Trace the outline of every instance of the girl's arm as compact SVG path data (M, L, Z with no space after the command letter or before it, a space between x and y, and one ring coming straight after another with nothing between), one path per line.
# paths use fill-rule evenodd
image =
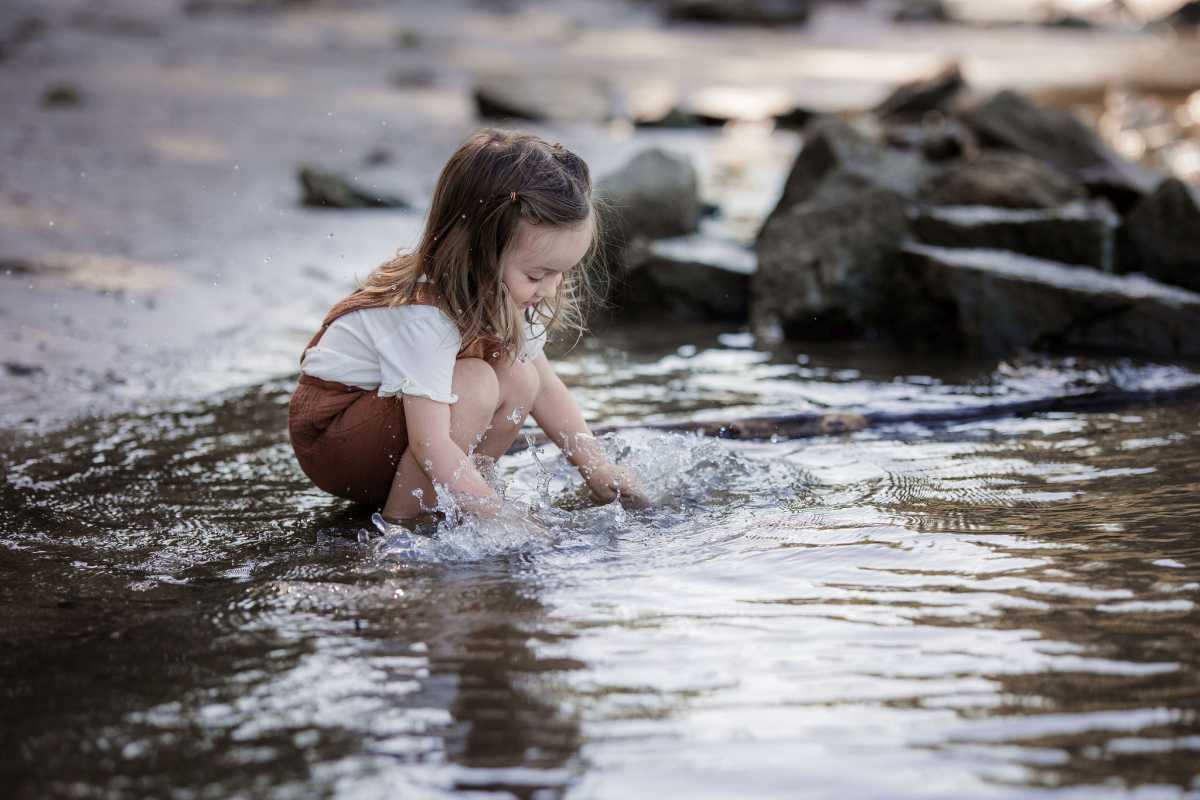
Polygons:
M474 513L488 515L495 513L499 506L499 498L478 472L463 450L453 439L450 432L451 414L449 405L420 396L406 394L402 400L411 451L421 469L434 485L448 487L463 508Z
M619 494L625 500L636 506L644 506L648 503L632 472L611 463L592 434L574 397L554 371L546 355L542 352L533 362L540 380L540 388L532 409L532 415L549 439L559 446L570 463L578 469L597 500L608 503Z

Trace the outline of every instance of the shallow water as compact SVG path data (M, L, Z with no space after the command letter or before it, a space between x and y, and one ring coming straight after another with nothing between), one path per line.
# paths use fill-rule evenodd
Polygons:
M289 381L282 379L197 402L80 422L54 435L5 442L0 544L0 681L3 710L0 774L14 796L531 797L1179 797L1200 794L1200 648L1198 644L1200 417L1194 404L867 430L850 436L774 442L736 442L641 430L624 431L608 445L642 472L659 505L647 512L578 507L569 471L553 450L526 450L500 464L508 494L544 528L444 527L432 538L376 529L367 515L311 490L292 461L284 430ZM1181 368L1062 360L1003 365L908 363L864 348L758 354L743 336L689 331L687 345L648 344L627 330L572 354L561 371L605 420L815 408L939 408L1106 385L1155 386L1197 379Z

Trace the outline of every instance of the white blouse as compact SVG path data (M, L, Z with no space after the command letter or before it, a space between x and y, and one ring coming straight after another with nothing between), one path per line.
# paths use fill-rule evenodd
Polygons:
M459 398L451 391L454 364L461 346L461 336L454 322L435 305L407 304L394 307L380 307L361 309L342 315L329 326L316 346L308 349L302 358L301 371L309 376L367 389L377 389L380 398L402 394L423 396L439 402L454 404ZM518 359L523 362L531 361L542 352L545 342L544 325L525 323L524 340Z

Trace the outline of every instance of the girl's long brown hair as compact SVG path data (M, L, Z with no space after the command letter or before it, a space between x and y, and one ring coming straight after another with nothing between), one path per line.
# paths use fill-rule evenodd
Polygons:
M361 291L378 299L380 305L402 305L414 296L419 275L425 274L438 294L443 311L455 321L465 344L482 335L501 339L510 358L518 352L524 335L521 315L508 298L499 261L506 248L514 242L519 221L550 226L592 225L592 244L581 265L565 273L554 297L526 313L530 321L542 322L551 334L564 330L580 335L585 331L584 306L601 295L599 228L592 201L590 173L584 161L568 150L533 135L490 128L475 133L450 157L436 185L425 230L416 251L402 252L374 269L361 285Z

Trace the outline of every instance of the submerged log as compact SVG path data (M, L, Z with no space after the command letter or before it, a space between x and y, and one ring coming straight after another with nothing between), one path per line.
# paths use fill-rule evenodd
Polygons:
M913 411L810 412L717 420L638 423L597 427L593 431L597 436L629 430L651 430L698 434L709 437L755 441L788 440L852 433L870 428L883 428L915 423L932 427L1008 417L1021 417L1046 413L1112 411L1136 406L1163 405L1200 401L1200 382L1183 386L1160 389L1134 389L1104 388L1089 392L967 406L957 408L917 409ZM512 453L549 443L544 434L537 434L528 441L518 440L507 452Z

